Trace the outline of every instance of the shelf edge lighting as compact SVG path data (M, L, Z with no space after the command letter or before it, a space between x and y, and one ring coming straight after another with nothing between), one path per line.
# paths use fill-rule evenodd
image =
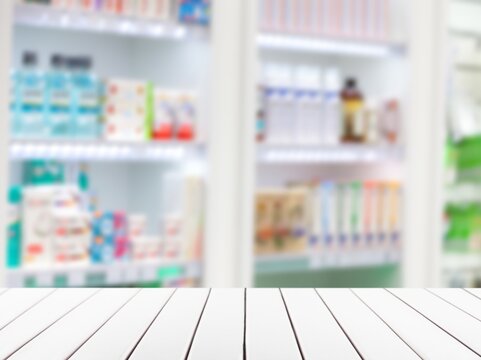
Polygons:
M167 20L158 21L144 18L122 15L113 16L113 15L82 11L76 11L51 8L49 6L29 4L23 5L17 4L15 8L15 22L20 25L36 27L69 29L73 30L98 33L117 34L127 36L153 38L165 38L177 40L181 40L189 37L204 38L206 34L205 29L190 26Z
M145 143L99 142L93 141L77 142L17 141L13 141L10 146L10 157L13 159L26 159L45 158L75 160L134 160L155 160L178 161L182 159L186 156L196 154L201 152L201 145L197 144L163 143Z
M401 147L397 146L374 147L362 146L350 146L346 145L336 146L276 146L264 145L259 147L258 154L258 162L265 163L335 163L364 162L368 163L388 161L402 161L403 157L403 151Z
M334 54L356 55L370 57L386 57L403 53L401 45L382 43L374 43L331 39L321 38L314 38L286 35L282 35L260 34L257 39L258 45L263 48L287 50L303 52L312 52Z

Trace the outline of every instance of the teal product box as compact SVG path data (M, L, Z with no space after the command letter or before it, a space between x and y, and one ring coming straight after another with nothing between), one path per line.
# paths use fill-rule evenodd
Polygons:
M22 192L22 188L19 186L14 186L9 190L8 199L9 206L8 210L7 227L7 247L6 251L7 259L7 268L17 268L21 266L22 250L22 233L21 212Z
M73 99L72 103L73 107L72 118L72 128L73 136L82 139L97 139L100 135L100 128L102 85L98 78L90 73L91 65L91 60L88 58L73 58L69 60L69 67L72 72L72 79Z
M72 131L71 126L71 122L72 110L71 106L72 100L72 92L70 78L66 70L66 59L62 56L57 54L52 56L51 61L51 70L47 75L47 120L49 131L49 136L53 138L65 138L70 136Z
M64 165L58 161L44 160L31 160L24 163L23 168L23 181L25 185L47 185L60 184L64 183L65 176L65 172Z
M37 70L37 57L35 53L30 52L26 52L23 57L23 68L20 74L17 75L17 88L16 92L18 96L16 101L18 101L17 113L14 117L18 127L16 132L20 137L31 138L40 138L45 137L48 133L48 128L45 116L46 115L45 96L46 83L44 74Z
M10 73L10 133L13 138L18 138L22 136L21 108L20 86L21 76L21 71L12 70Z

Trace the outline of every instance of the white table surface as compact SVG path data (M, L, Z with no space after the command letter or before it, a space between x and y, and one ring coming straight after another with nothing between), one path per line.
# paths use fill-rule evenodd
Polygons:
M301 359L479 359L481 354L481 290L473 289L171 289L0 289L0 359L103 359L236 359L282 360Z

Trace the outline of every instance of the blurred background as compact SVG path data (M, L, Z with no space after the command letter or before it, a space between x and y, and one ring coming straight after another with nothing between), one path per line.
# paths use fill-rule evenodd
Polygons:
M176 287L192 286L317 287L481 286L481 24L481 1L465 0L91 0L9 0L0 5L0 70L2 74L0 146L0 192L6 194L0 208L7 215L0 243L5 265L0 269L0 285L16 287L121 286Z

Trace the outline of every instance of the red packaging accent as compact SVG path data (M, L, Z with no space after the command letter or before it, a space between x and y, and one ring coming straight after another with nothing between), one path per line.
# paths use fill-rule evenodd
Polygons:
M191 124L181 124L179 127L177 134L177 138L180 140L187 141L193 140L194 136L194 130Z
M160 124L157 129L154 129L153 134L153 139L160 140L168 140L173 138L173 128L172 124L166 124Z

